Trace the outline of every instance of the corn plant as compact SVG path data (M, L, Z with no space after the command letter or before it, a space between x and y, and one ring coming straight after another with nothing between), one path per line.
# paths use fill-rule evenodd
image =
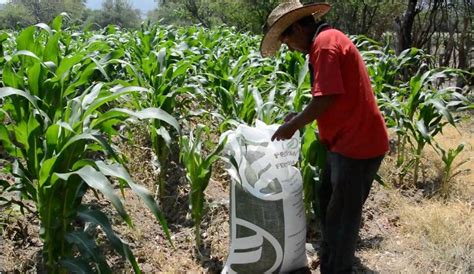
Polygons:
M176 113L178 105L184 103L177 100L178 96L188 90L184 84L189 70L192 69L192 63L188 58L182 59L180 57L183 53L174 48L174 41L170 40L165 40L167 31L161 30L156 26L152 26L135 33L137 42L128 52L137 72L137 80L140 86L150 87L150 91L141 96L134 97L133 103L135 108L140 109L148 107L158 107L169 113ZM161 121L157 120L152 120L148 125L152 144L152 148L157 158L156 162L159 172L157 186L158 197L163 198L166 192L166 171L168 167L173 136L169 131L169 127ZM161 43L159 39L164 39Z
M462 171L457 169L470 160L466 159L454 165L454 161L463 150L464 148L464 144L460 144L454 149L450 149L446 150L442 148L439 144L436 144L436 148L437 153L441 156L442 161L444 164L440 187L439 189L439 193L441 197L445 198L449 197L449 195L452 183L455 177L459 175Z
M89 209L82 203L82 198L88 189L99 191L110 201L124 221L129 225L133 224L120 198L115 192L109 177L115 177L121 182L120 187L129 187L142 198L162 225L165 232L169 236L167 225L150 193L144 188L132 182L118 153L109 143L117 125L125 122L130 117L138 119L159 119L177 127L177 121L162 110L149 108L136 112L125 109L111 108L107 106L118 98L147 90L139 87L113 87L100 83L91 85L97 74L106 77L101 65L85 52L78 52L73 55L63 55L68 46L61 41L70 41L69 33L60 30L60 17L53 22L54 31L45 25L27 28L19 33L15 42L16 47L4 55L2 82L4 87L0 88L0 120L5 121L0 126L0 142L14 162L7 168L15 179L14 184L3 188L20 191L21 197L34 202L41 223L40 236L44 243L43 250L46 268L52 273L75 272L111 272L95 241L81 228L72 225L77 218L101 226L115 250L130 262L135 272L141 272L129 247L113 232L107 218L102 212ZM76 248L82 256L72 253Z
M259 99L258 90L248 83L248 78L256 71L251 69L251 64L248 56L242 56L233 64L229 55L221 56L214 54L207 62L207 71L205 75L208 80L204 89L203 99L211 104L217 111L218 116L224 121L234 123L244 122L250 124L256 118L256 103Z
M261 96L257 97L256 103L257 107L256 111L258 120L262 121L267 124L274 124L278 119L284 115L285 107L278 104L277 99L278 96L276 88L272 88L266 97L265 101Z
M300 161L300 165L303 181L304 202L307 215L310 216L311 210L313 210L314 214L318 217L320 216L319 201L318 197L321 184L321 179L322 171L325 167L326 163L326 148L322 144L316 131L316 123L312 123L305 128L301 150L302 157Z
M23 198L34 201L38 211L42 229L41 237L44 242L44 253L48 269L53 272L60 271L61 266L69 268L75 264L79 266L84 264L77 260L69 260L72 256L71 247L75 246L82 252L84 257L93 259L97 267L101 272L107 269L105 262L97 252L97 247L90 251L91 243L90 237L83 232L74 231L72 223L77 216L88 217L86 213L79 211L83 195L88 188L99 190L109 199L127 224L132 226L132 222L106 176L114 176L122 180L144 200L167 231L166 224L150 194L144 188L133 183L122 165L113 166L101 161L95 161L86 156L99 153L120 163L120 159L104 137L108 135L106 128L112 126L130 115L141 118L162 116L161 112L154 111L135 113L117 109L101 114L96 109L117 95L98 91L100 87L88 89L82 96L74 97L67 107L81 113L73 112L64 112L63 116L52 119L37 105L45 103L25 92L10 88L0 88L0 98L13 97L16 102L7 102L3 108L11 123L0 127L0 140L10 156L15 159L10 171L16 179L15 190L21 191ZM138 270L135 260L128 247L120 241L112 234L108 233L109 240L113 243L116 250L130 261L136 271ZM107 227L106 223L98 221L94 224ZM91 99L98 99L98 103L92 103ZM14 109L21 104L25 106Z
M462 109L470 104L468 99L451 87L444 88L437 85L439 80L448 78L461 72L453 69L445 69L441 70L433 69L425 72L417 74L411 78L407 85L399 87L390 87L394 91L392 96L382 96L379 101L381 105L387 112L390 111L386 117L388 126L396 128L398 152L397 165L406 171L408 166L413 169L413 183L418 181L421 156L426 144L432 144L433 139L437 134L441 133L444 126L448 123L455 126L457 119L451 112ZM402 171L399 178L401 184L406 173ZM410 159L406 161L408 152Z
M311 87L308 63L309 65L309 60L299 53L295 52L282 53L280 60L277 60L277 69L275 72L284 84L281 93L282 95L280 99L284 100L285 104L290 110L300 112L309 101L311 97L310 91Z
M275 66L271 59L262 59L255 49L258 44L258 40L251 36L243 34L238 35L220 30L201 30L193 33L192 41L185 40L188 45L192 46L191 51L200 53L200 58L196 64L197 77L191 77L194 82L190 83L194 88L192 96L197 97L212 115L220 120L220 128L221 132L240 123L252 124L256 118L267 121L272 122L284 112L282 105L287 103L287 97L283 101L281 91L275 87L279 79L275 77Z
M206 156L204 155L203 146L204 141L203 132L209 133L208 127L200 124L197 127L194 133L190 132L189 136L182 136L180 140L180 159L186 170L186 177L191 187L189 195L189 205L192 219L194 220L196 246L198 250L201 245L201 239L200 228L202 217L204 213L205 194L204 193L209 183L210 178L212 174L212 164L218 159L218 155L222 150L225 144L225 140L220 143L215 149Z
M389 128L394 129L397 136L396 142L397 152L397 166L400 170L398 180L401 185L405 176L409 171L413 169L413 182L418 181L421 156L426 144L432 144L433 138L442 131L443 127L448 123L455 125L456 119L452 112L466 108L470 103L468 99L458 92L455 88L443 87L442 84L454 76L464 73L458 70L450 69L434 69L432 65L433 58L419 49L414 48L408 49L397 55L390 47L390 37L384 46L363 36L352 37L358 48L362 50L362 55L367 64L368 70L376 96ZM407 76L414 71L413 76Z
M390 94L391 91L390 86L398 86L406 83L406 73L412 71L416 72L423 64L429 64L433 59L421 49L414 48L406 49L398 55L396 54L394 49L390 48L392 37L388 36L383 46L381 44L364 36L360 35L351 37L356 46L360 51L363 58L366 64L368 72L370 76L375 94L379 96L383 94Z

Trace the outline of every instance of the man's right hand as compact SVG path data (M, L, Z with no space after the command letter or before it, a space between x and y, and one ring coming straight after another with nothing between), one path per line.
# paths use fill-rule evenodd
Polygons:
M278 128L271 138L271 141L278 140L276 141L285 140L291 139L294 134L298 129L298 128L295 124L290 121L291 122L286 122Z
M295 112L290 112L284 119L285 122L289 122L291 120L297 115L299 114Z

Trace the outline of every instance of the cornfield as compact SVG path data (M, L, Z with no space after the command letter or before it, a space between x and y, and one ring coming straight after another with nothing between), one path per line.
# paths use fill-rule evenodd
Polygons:
M206 209L203 193L209 183L213 166L224 143L211 138L242 123L251 125L258 119L268 123L281 123L286 113L301 110L310 98L310 86L307 61L303 55L282 50L276 58L262 58L258 52L260 37L238 32L232 28L207 29L196 26L181 28L157 25L143 24L140 30L128 31L112 26L96 32L79 31L64 24L65 17L61 14L50 25L38 24L19 31L0 33L0 146L6 167L3 172L13 175L14 181L0 180L0 202L2 207L17 205L24 209L24 201L32 202L41 224L40 238L43 242L43 262L50 273L83 272L111 273L111 269L94 236L87 233L85 223L101 228L116 251L139 273L140 269L130 247L114 231L108 216L104 212L86 206L82 201L88 189L99 192L112 204L120 217L132 228L134 224L127 211L122 189L130 188L141 198L156 218L172 244L167 222L161 211L162 198L170 192L166 180L170 154L178 151L192 191L189 197L190 212L196 228L196 246L200 245L199 226ZM408 184L404 177L413 173L413 181L417 181L421 154L427 145L434 147L446 164L447 177L452 174L451 162L463 148L448 152L434 142L434 136L440 133L446 124L457 125L460 111L474 108L467 91L447 85L452 77L462 77L466 72L448 68L434 68L432 58L418 49L410 49L398 55L388 46L358 35L352 38L366 61L376 95L388 126L395 132L399 184ZM127 167L127 161L118 148L116 139L125 138L132 125L142 126L149 136L158 178L154 189L149 190L133 181ZM304 179L306 209L308 214L317 214L317 207L312 208L314 193L318 190L319 173L324 161L324 149L319 143L314 124L303 132L302 158L300 164ZM196 120L208 125L196 125Z

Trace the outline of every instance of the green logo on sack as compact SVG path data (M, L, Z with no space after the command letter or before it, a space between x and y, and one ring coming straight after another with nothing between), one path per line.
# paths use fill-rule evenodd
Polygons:
M298 149L299 145L299 143L297 139L292 139L288 142L287 147L289 149Z

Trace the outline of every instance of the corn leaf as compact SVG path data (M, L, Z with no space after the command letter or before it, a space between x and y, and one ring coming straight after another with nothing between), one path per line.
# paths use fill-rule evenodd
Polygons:
M84 274L88 274L93 272L92 268L89 265L85 260L75 259L64 259L60 261L60 265L67 269L70 273Z
M23 97L29 101L34 107L38 109L37 102L38 100L32 96L28 93L21 90L9 87L2 87L4 88L0 88L0 99L2 99L9 96L16 95Z
M97 210L93 210L89 209L84 206L80 206L78 210L78 217L87 222L90 222L96 225L100 225L110 242L113 247L120 255L128 260L132 265L136 274L141 272L135 258L129 246L125 243L117 236L113 230L111 225L106 215L102 212Z
M151 193L144 187L135 183L134 182L124 167L118 164L107 164L101 161L97 161L96 164L98 168L104 175L109 176L115 177L125 181L130 187L145 203L155 216L162 226L165 233L171 244L171 237L166 220L160 210Z
M65 239L70 243L76 245L80 251L82 255L91 258L96 265L98 269L99 273L112 273L104 257L101 253L95 242L85 232L75 231L69 233L65 235Z
M67 18L67 19L71 20L71 18L67 13L63 12L61 14L55 17L51 24L51 27L55 30L59 32L61 30L63 21L63 18Z
M48 41L44 50L43 59L44 62L50 61L54 63L56 67L58 66L60 58L61 52L60 53L59 39L61 34L62 33L58 32L52 36Z
M123 113L133 117L135 117L141 120L148 119L156 119L161 120L167 123L175 128L177 132L180 132L180 128L178 123L176 119L165 111L161 109L157 108L147 108L136 112L126 109L125 109L116 108L110 111L113 112Z
M104 175L104 174L96 170L90 166L85 166L80 169L73 172L60 174L56 173L56 176L61 179L67 181L71 175L77 175L81 177L87 185L88 184L91 188L98 190L106 196L108 200L112 203L116 210L129 226L133 227L132 221L129 216L126 212L124 207L119 197L118 197L109 181Z
M94 102L88 107L83 115L85 117L89 116L90 115L100 107L105 104L113 101L120 97L130 93L137 92L144 92L148 91L148 89L140 87L123 87L115 91L111 94L107 96L101 97L100 99L94 100Z
M34 47L34 43L30 43L36 39L34 39L35 27L33 26L29 26L31 27L26 28L19 33L16 40L17 46L17 50L24 50L33 51Z

